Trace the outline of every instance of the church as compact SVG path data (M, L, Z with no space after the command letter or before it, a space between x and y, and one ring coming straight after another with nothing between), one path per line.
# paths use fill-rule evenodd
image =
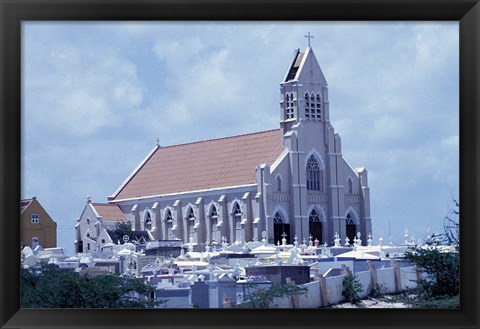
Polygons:
M170 146L156 146L108 199L109 207L119 208L123 214L119 220L128 220L136 231L147 231L149 236L156 240L179 240L199 244L242 243L261 240L265 234L269 243L278 244L284 237L288 243L293 243L295 236L299 241L318 240L319 244L333 245L334 235L338 234L342 242L348 237L351 244L359 232L362 238L372 232L370 213L370 196L367 170L362 167L353 169L343 157L340 136L335 132L330 120L327 82L313 51L309 44L305 51L295 50L280 86L279 129ZM77 240L82 238L78 231Z

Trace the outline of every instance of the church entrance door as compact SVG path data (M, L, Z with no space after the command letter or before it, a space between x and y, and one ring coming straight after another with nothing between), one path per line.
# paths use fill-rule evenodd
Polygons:
M274 243L280 242L281 245L282 243L283 234L285 233L286 244L290 244L290 224L280 223L274 223Z
M346 227L346 234L350 241L350 244L353 244L354 239L356 235L356 225L354 224L347 224Z
M313 240L318 239L319 243L322 244L324 243L323 239L322 222L318 221L310 221L309 224L309 234L312 236Z
M356 226L350 213L346 215L346 235L349 239L350 244L352 244L354 243L354 239L356 235Z

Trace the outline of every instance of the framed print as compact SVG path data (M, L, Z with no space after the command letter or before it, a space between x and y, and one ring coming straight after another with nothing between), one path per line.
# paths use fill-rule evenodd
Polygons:
M478 328L478 197L479 1L226 1L222 2L200 1L21 1L1 0L1 219L1 328L72 327L84 328L241 327L421 327ZM387 292L411 299L408 290L421 285L429 293L433 287L418 268L400 259L413 248L412 262L441 234L457 247L440 255L456 255L457 259L442 258L441 264L456 269L443 280L456 290L457 307L401 304L375 298ZM37 278L34 264L43 264L46 269L59 267L76 275L63 280L83 280L75 298L67 291L73 287ZM121 282L138 290L119 291L117 299L111 297ZM263 293L272 291L280 286L275 298ZM24 277L35 278L25 285Z

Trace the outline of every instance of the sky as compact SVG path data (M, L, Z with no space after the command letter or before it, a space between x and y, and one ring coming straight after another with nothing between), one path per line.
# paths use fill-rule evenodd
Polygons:
M386 241L402 243L405 228L416 241L436 232L443 232L443 219L450 211L459 192L459 22L163 22L22 22L22 57L21 198L35 196L58 225L58 244L69 254L73 253L74 227L86 204L87 195L95 202L105 202L154 147L157 137L164 146L279 128L279 85L284 77L295 49L305 50L307 44L306 33L312 33L311 45L328 83L331 123L341 138L343 156L353 168L363 166L368 170L374 245L382 232Z

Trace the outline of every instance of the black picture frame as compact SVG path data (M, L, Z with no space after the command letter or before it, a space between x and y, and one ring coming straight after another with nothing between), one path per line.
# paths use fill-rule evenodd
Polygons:
M1 74L0 149L0 324L3 328L194 328L202 327L263 328L357 328L479 328L478 308L479 284L479 217L477 204L479 200L479 164L480 54L480 5L478 0L270 0L179 0L175 1L163 0L63 0L0 0L1 40L0 70ZM21 179L20 171L21 89L21 22L28 20L100 20L104 21L125 20L297 20L406 20L410 21L429 20L443 20L460 21L460 147L461 287L460 310L381 309L320 309L242 310L192 310L188 309L146 310L20 309L19 278L19 210Z

